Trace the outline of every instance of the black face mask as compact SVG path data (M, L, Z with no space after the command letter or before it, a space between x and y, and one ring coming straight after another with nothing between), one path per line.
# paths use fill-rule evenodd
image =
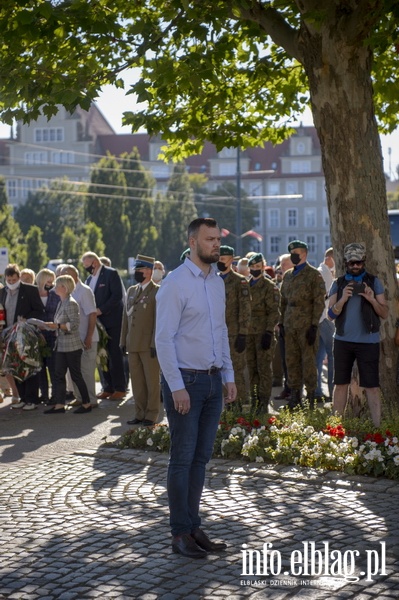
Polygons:
M225 263L218 261L217 263L217 267L219 271L223 272L227 270L227 265Z
M49 291L53 289L54 287L54 285L52 284L46 284L45 286L44 284L44 289L45 291Z
M299 254L295 253L291 253L290 255L291 261L294 265L298 265L299 264L301 260L301 256Z
M85 270L90 274L92 274L94 272L94 268L93 264L87 267L85 267Z
M250 269L250 272L253 277L256 278L260 276L262 272L261 269L254 270Z
M138 283L142 283L144 280L145 279L144 274L142 271L135 271L134 276L135 281Z

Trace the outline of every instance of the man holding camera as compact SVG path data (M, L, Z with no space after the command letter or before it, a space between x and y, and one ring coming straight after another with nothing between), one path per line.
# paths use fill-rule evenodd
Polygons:
M377 277L367 272L364 267L366 259L366 249L364 243L351 243L344 248L344 256L346 273L334 281L330 291L328 317L335 322L334 347L334 377L333 410L342 415L346 405L353 364L357 360L360 386L365 388L367 398L373 422L376 427L380 427L381 411L381 404L379 384L380 318L386 319L388 315L388 307L385 299L383 286Z

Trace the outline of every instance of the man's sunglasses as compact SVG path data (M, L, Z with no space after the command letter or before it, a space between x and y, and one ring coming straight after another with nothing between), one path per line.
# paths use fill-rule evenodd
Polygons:
M360 260L358 261L348 261L348 266L352 267L357 266L361 266L363 265L365 261L364 260Z

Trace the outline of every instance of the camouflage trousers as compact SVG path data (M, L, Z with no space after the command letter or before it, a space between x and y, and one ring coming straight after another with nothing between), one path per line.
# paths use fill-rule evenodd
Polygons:
M247 366L246 353L245 351L241 353L236 352L234 347L236 336L229 336L229 342L231 358L233 366L235 382L237 389L237 402L243 404L247 404L249 393L248 395L247 383L245 375Z
M267 350L262 349L261 344L262 334L252 334L247 336L247 346L246 351L251 395L255 386L257 386L257 394L258 400L262 403L267 403L270 399L272 388L272 363L274 352L274 348L276 342L274 336L272 342L271 347Z
M288 384L291 389L296 390L301 390L304 384L308 393L316 391L317 381L317 373L316 358L318 347L318 342L316 338L315 345L311 346L306 342L306 334L307 326L300 329L291 329L285 326L285 352L288 376Z

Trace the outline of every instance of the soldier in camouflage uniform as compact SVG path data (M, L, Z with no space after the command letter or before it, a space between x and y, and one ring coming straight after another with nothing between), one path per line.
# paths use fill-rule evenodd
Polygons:
M291 396L288 403L289 407L293 408L301 403L303 385L305 385L309 402L313 406L317 380L316 353L317 355L318 324L325 305L325 298L326 294L324 281L319 271L307 262L307 244L299 240L294 240L288 246L294 268L290 269L285 273L280 290L281 296L280 310L281 314L281 331L285 338L286 359L288 375L288 382L291 389Z
M246 340L249 329L251 313L251 301L250 297L249 284L246 278L233 270L234 249L229 246L221 246L219 262L217 264L219 271L219 275L224 279L226 295L226 321L228 332L230 350L233 366L237 391L237 401L240 408L247 398L245 381L246 359Z
M250 288L252 301L251 306L251 321L247 345L247 361L253 404L257 403L257 412L266 412L272 389L272 362L276 340L274 333L275 327L279 320L279 291L270 278L265 277L264 271L265 265L264 257L260 252L250 256L249 263L251 276L250 281ZM254 385L257 385L257 396L254 395Z

